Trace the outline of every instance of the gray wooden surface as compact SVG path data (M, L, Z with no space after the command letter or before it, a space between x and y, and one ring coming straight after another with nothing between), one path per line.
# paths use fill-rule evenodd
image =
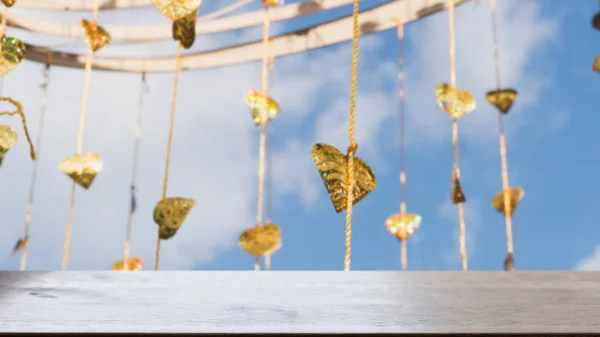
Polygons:
M287 272L135 272L131 273L99 272L0 272L0 332L24 332L43 333L76 332L199 333L451 333L573 333L600 332L600 272Z

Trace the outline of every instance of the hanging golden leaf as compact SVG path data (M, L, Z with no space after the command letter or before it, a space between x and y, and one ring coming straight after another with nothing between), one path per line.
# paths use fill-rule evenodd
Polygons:
M28 238L27 237L23 237L18 239L12 251L11 255L13 256L15 255L26 247L28 240Z
M513 271L514 269L514 258L512 253L508 253L508 254L504 261L504 270L507 271Z
M466 115L474 110L476 106L474 98L468 91L455 88L445 83L439 83L434 89L434 93L438 104L452 119L457 119Z
M510 213L505 207L504 192L500 192L493 196L491 203L493 207L501 213L508 217L512 217L519 203L524 196L524 190L519 187L509 188L506 192L508 195L510 206Z
M593 17L592 21L592 25L596 30L600 30L600 12L599 12Z
M466 202L466 198L463 192L458 176L454 173L452 177L451 190L451 202L454 204L460 204Z
M400 240L403 241L410 237L414 232L419 227L422 220L421 216L417 214L395 214L388 217L385 222L385 226L390 233Z
M264 6L269 7L274 7L278 6L282 4L282 1L280 0L262 0Z
M170 19L174 21L178 20L186 16L192 12L198 9L201 3L201 0L152 0L152 4L165 16Z
M114 263L111 268L111 270L116 271L138 271L142 269L143 265L143 259L141 258L136 257L132 258L129 258L126 265L125 260L119 260Z
M253 121L256 125L261 125L268 121L273 119L278 116L280 112L280 108L277 102L269 97L263 95L257 91L249 89L245 97L245 102L249 107L252 115Z
M99 155L92 153L87 153L82 155L75 155L64 159L59 165L59 169L73 179L77 184L86 189L90 187L98 173L103 169L103 162Z
M347 197L347 178L348 157L332 146L320 143L313 145L311 152L311 156L319 172L329 194L337 214L346 209ZM355 184L352 192L354 197L353 204L356 204L372 191L376 186L376 179L374 174L368 165L360 159L356 157L354 159L354 176Z
M15 144L17 140L17 133L9 126L4 125L0 125L0 164L2 163L4 156Z
M84 29L85 35L85 40L91 50L95 52L105 46L110 42L111 38L110 34L102 27L98 25L95 21L88 21L84 19L80 19L80 26Z
M594 62L592 66L592 71L597 72L595 73L600 73L600 55L599 53Z
M508 114L518 95L517 91L513 89L497 89L499 90L490 91L486 94L486 98L488 102L496 107L500 112L504 114Z
M183 48L189 49L194 43L196 35L196 20L198 11L194 10L189 14L177 20L172 22L172 35L174 40L179 41Z
M2 45L2 50L0 54L0 77L4 76L14 69L21 63L25 56L26 52L26 46L19 39L10 37L3 37L1 41Z
M1 0L2 2L5 6L10 8L11 7L15 4L17 0Z
M196 203L196 201L192 199L176 197L166 198L158 202L154 209L153 216L154 222L159 225L159 237L163 240L167 240L173 237L177 232Z
M264 226L258 227L253 227L246 230L240 235L238 242L241 248L250 255L255 257L259 257L271 254L281 247L281 231L279 227L272 223L268 223Z

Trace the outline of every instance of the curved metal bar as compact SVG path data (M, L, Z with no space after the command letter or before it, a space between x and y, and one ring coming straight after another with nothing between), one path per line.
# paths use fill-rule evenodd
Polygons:
M247 28L262 24L264 17L264 9L254 11L217 19L208 19L214 17L211 13L199 17L196 29L196 34L207 34L223 32ZM84 32L78 24L71 24L54 21L15 15L8 15L7 20L10 26L38 33L71 38L84 38ZM164 24L143 26L103 26L111 35L112 41L146 42L171 39L172 35L171 23ZM270 9L270 22L279 22L294 18L340 7L350 4L352 0L314 0L305 2L286 5Z
M276 58L324 47L350 40L352 33L352 18L348 16L337 20L317 25L306 29L275 37L271 41L272 50ZM393 28L397 25L391 16L400 18L405 24L412 22L445 9L445 0L399 0L384 4L360 13L361 35L378 32ZM182 57L182 70L193 70L215 68L251 62L260 60L262 56L262 40L231 47L205 52L186 55ZM172 72L175 64L175 57L149 58L137 58L95 57L93 61L93 68L97 70L132 72L140 72L144 63L147 72ZM75 68L84 68L86 56L68 53L53 52L53 65ZM37 62L44 62L47 52L46 48L29 45L26 59ZM456 6L464 4L470 0L456 0Z
M20 8L39 10L49 10L72 11L93 11L93 1L71 0L17 0L19 1L15 4ZM136 8L153 5L150 0L99 0L99 10L106 10Z

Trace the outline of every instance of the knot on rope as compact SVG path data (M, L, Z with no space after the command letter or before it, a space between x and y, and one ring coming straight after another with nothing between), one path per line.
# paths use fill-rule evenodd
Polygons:
M358 144L351 144L347 149L347 156L354 156L358 148Z

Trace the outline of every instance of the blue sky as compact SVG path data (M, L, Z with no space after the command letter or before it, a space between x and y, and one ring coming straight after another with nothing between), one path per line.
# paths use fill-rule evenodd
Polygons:
M591 27L591 18L598 10L597 1L523 0L498 0L503 87L515 87L521 96L506 120L510 185L524 187L526 194L514 217L514 234L516 270L600 269L600 240L596 207L600 181L594 178L600 167L597 156L599 114L593 114L593 101L599 92L598 76L589 69L599 50L600 34ZM199 202L175 239L164 244L164 269L251 270L254 261L235 244L240 231L253 225L256 209L256 165L258 129L254 127L242 100L243 90L260 85L259 63L183 74L175 132L170 195L194 197ZM349 102L350 42L276 60L272 97L279 101L283 111L274 123L274 195L272 220L282 227L284 247L273 256L273 270L342 270L344 254L344 214L335 213L308 153L313 142L327 142L343 150L347 145L347 117ZM408 24L405 48L407 123L407 210L423 215L422 228L408 241L409 270L459 270L457 209L449 204L449 186L452 166L451 121L436 105L432 91L435 84L449 80L447 12ZM399 242L384 229L384 219L399 210L399 170L396 30L391 30L360 38L357 124L358 156L370 164L378 179L378 188L356 206L353 219L352 270L399 270ZM482 95L495 86L488 1L482 0L480 5L469 3L457 9L457 85L474 93L478 108L459 122L462 182L467 197L466 222L470 270L500 270L507 251L503 217L488 204L492 195L501 190L497 116ZM106 269L122 254L128 198L139 75L94 73L84 147L102 154L106 166L90 191L78 191L72 249L72 269ZM74 151L83 73L68 69L53 69L48 116L35 211L33 215L30 262L31 269L59 269L71 185L56 167L62 158ZM149 75L151 96L147 96L139 174L139 207L135 222L133 251L146 259L146 269L151 269L156 226L151 220L151 211L160 196L167 129L172 74ZM11 227L0 243L8 253L22 230L31 166L22 137L0 171L3 189L17 191L0 198ZM33 129L37 128L41 65L26 63L5 78L5 94L23 100ZM260 38L259 28L198 38L196 50L210 49ZM107 48L103 55L170 54L174 44L170 41L129 48ZM351 8L346 8L273 26L276 32L284 32L351 13ZM132 12L120 14L101 13L99 21L117 25L131 19ZM164 20L151 8L136 16L148 23ZM28 34L26 40L48 45L65 43ZM0 260L1 269L18 269L18 258ZM76 20L72 15L45 15L49 19ZM70 50L82 50L82 44L72 43ZM217 7L208 0L204 12ZM370 6L384 1L364 1ZM35 80L20 81L26 75Z

